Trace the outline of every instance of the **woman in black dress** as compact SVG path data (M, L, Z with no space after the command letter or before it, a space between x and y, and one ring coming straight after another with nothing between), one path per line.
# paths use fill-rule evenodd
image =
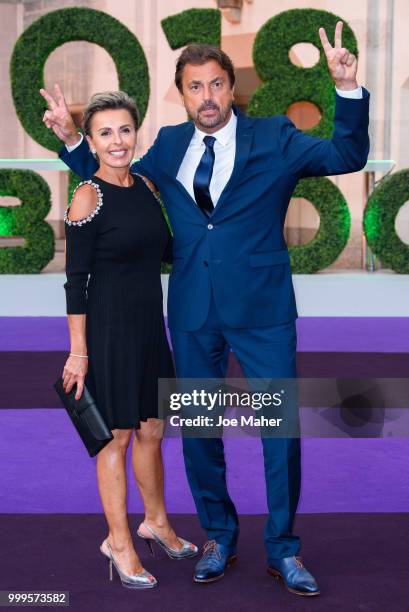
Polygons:
M160 272L161 261L171 254L171 236L159 204L152 192L154 187L146 178L130 173L129 167L134 154L138 124L138 112L134 102L123 92L107 92L93 97L85 112L84 130L92 151L98 158L100 166L93 178L79 185L65 214L67 281L65 285L71 345L71 351L63 372L64 386L67 393L77 384L76 398L80 398L85 382L115 438L97 456L98 486L110 533L99 549L110 561L110 576L112 580L112 564L116 568L124 585L134 588L148 588L157 585L156 579L144 570L134 548L126 511L126 453L133 431L132 462L135 475L145 506L145 519L136 532L150 545L154 540L174 559L191 557L198 553L197 547L177 536L170 525L165 511L161 441L165 422L158 418L158 378L174 378L173 364L164 326Z

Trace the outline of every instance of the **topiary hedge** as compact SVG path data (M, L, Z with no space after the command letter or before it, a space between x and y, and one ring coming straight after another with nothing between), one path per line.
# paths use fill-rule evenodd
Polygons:
M0 247L0 274L36 273L41 271L54 256L54 236L51 226L44 219L51 207L51 197L48 185L38 174L29 170L12 170L0 169L0 196L13 196L21 199L21 205L17 206L0 207L0 235L22 236L25 240L25 247Z
M221 40L221 11L217 9L196 9L192 8L168 17L161 21L162 28L165 34L170 47L174 50L182 47L191 43L199 43L220 46Z
M114 18L100 11L84 8L69 8L48 13L26 29L16 43L11 62L12 91L17 114L26 131L40 144L51 150L58 151L61 142L41 123L45 105L38 91L44 85L43 74L46 61L51 52L66 42L84 40L102 46L113 57L118 73L119 86L136 99L143 119L149 99L149 76L145 55L138 41L128 29ZM331 40L338 17L328 12L310 9L296 9L279 14L268 21L257 35L254 47L254 66L265 83L255 91L249 106L249 114L262 116L286 113L289 105L297 101L306 100L316 103L322 115L320 123L308 132L323 137L330 137L332 132L335 96L333 83L329 75L318 34L318 26L324 26ZM43 220L50 207L50 196L47 184L34 172L14 170L2 172L0 195L15 195L23 201L20 207L0 207L0 226L7 235L23 235L27 242L25 247L8 247L0 249L0 272L39 272L53 256L54 246L52 229ZM303 197L312 202L320 215L320 227L314 239L306 245L289 248L293 273L313 273L333 263L347 243L350 227L350 217L347 205L340 191L327 178L301 180L294 193L294 197ZM216 9L190 9L162 20L162 27L171 48L176 49L193 42L221 45L221 12ZM290 62L288 54L291 47L298 42L309 42L320 48L320 61L313 68L299 68ZM345 23L342 43L357 55L358 51L355 37L351 29ZM373 218L380 219L384 213L368 207L369 226L374 224ZM70 191L79 180L76 176L70 175Z
M346 246L349 237L351 221L350 213L346 201L341 192L329 179L320 177L300 180L293 194L292 198L304 198L313 204L320 216L320 223L318 231L314 238L307 245L295 246L289 248L292 272L299 274L309 274L314 273L332 264L337 258Z
M145 115L149 97L149 73L144 51L135 36L121 23L106 13L88 8L68 8L51 12L38 19L24 31L15 45L10 65L12 93L17 114L25 130L37 142L49 150L58 151L61 147L61 143L55 135L42 124L42 117L46 107L45 102L39 93L39 89L44 86L44 67L48 57L55 49L68 42L81 40L96 44L104 48L112 57L118 73L119 88L124 90L136 100L142 119Z
M381 261L384 267L388 267L399 273L409 274L409 246L402 241L396 233L395 222L399 209L409 200L409 169L404 169L382 179L369 198L364 214L363 225L368 244L372 251Z
M311 9L294 9L283 12L267 21L259 31L254 42L253 53L254 66L263 83L253 94L248 107L248 113L253 116L266 116L286 113L291 104L301 101L310 101L317 106L321 114L321 120L315 127L304 132L320 137L327 138L332 136L335 105L335 91L334 84L328 70L326 57L321 45L318 30L321 25L325 28L330 42L333 41L335 26L340 17L327 11ZM318 63L310 68L299 67L290 62L289 53L292 46L302 42L311 43L320 50L320 57ZM344 21L342 44L357 56L358 50L356 38L348 24Z

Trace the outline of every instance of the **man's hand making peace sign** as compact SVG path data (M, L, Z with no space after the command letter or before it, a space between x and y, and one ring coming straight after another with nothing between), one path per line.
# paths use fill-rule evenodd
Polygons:
M52 129L56 136L67 145L74 145L79 141L80 137L67 105L62 91L59 85L55 83L54 88L54 97L44 89L40 89L40 93L47 102L49 109L44 112L43 121L47 128Z
M357 71L357 58L351 53L346 48L342 47L342 37L343 21L338 21L336 25L335 34L335 41L334 48L329 41L325 30L322 26L319 30L319 34L326 57L329 71L337 89L346 91L349 90L354 90L358 88L356 77ZM81 138L75 125L67 105L61 88L56 84L54 87L54 97L44 89L40 89L40 93L47 102L49 109L44 113L43 121L47 128L52 129L58 138L63 141L66 145L71 146L80 142ZM358 93L355 97L361 97Z
M329 71L333 80L337 88L343 90L350 90L358 88L356 77L357 71L357 58L344 47L342 47L342 35L343 21L338 21L336 25L335 34L335 44L333 48L329 41L324 27L319 28L319 33L321 41L326 57Z

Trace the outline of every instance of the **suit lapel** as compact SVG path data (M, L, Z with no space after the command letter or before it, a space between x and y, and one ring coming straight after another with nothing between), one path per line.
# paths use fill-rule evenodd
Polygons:
M173 180L176 186L181 192L190 202L195 213L200 216L200 219L203 219L203 214L198 206L182 183L177 179L177 175L182 162L194 133L194 125L193 121L190 121L181 126L180 134L177 135L177 138L170 152L170 157L168 167L164 170Z
M238 108L234 106L234 111L237 115L235 160L231 176L220 196L217 204L210 217L217 213L241 176L248 159L250 153L253 137L253 124L251 119L242 113ZM171 151L169 165L165 171L175 180L178 186L185 195L191 201L198 213L202 216L203 214L184 186L176 178L180 167L194 132L194 122L190 121L181 126L181 132L178 136Z
M223 204L226 198L232 190L241 176L248 159L250 153L253 137L253 124L251 119L245 115L236 107L233 107L237 116L236 137L236 146L235 159L233 169L231 176L220 196L217 204L211 216L217 213Z
M194 132L194 123L192 121L184 124L181 128L181 133L179 134L171 152L169 165L166 171L171 176L176 179L180 167Z

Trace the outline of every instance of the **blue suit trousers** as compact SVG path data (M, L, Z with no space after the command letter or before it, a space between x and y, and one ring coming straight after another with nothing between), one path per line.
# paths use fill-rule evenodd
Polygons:
M225 378L229 349L233 349L246 378L296 378L296 329L294 320L275 326L251 328L230 328L223 323L212 296L206 322L197 332L170 330L178 378ZM187 476L200 521L209 538L235 550L239 532L239 523L236 510L227 490L226 477L226 465L222 438L183 438L183 450ZM293 522L299 499L301 475L300 470L300 438L262 437L268 511L264 534L264 538L268 559L288 557L300 553L300 538L293 534Z

